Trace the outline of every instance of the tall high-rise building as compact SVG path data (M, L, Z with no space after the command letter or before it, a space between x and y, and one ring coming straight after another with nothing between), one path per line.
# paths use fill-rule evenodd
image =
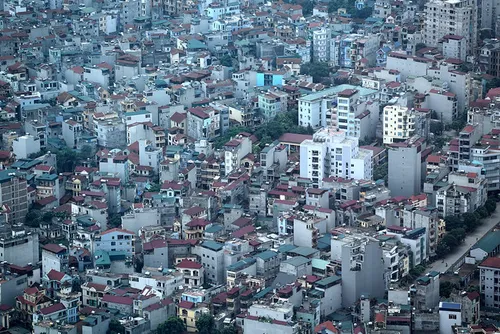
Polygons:
M381 297L385 292L385 281L386 271L383 260L383 252L381 244L379 240L359 234L338 234L334 232L331 241L331 254L332 260L341 261L342 295L342 307L349 307L356 303L358 299L362 297L373 298Z
M404 142L391 144L388 151L388 187L391 192L391 196L403 196L408 197L421 193L422 181L422 176L425 171L425 160L422 164L422 152L425 148L425 139L415 136Z
M28 210L27 191L27 182L23 175L13 170L4 170L0 172L0 203L8 207L7 218L9 224L16 224L23 223Z
M437 46L444 36L451 35L463 36L466 42L466 51L468 55L473 55L477 45L477 35L478 15L477 0L431 0L425 4L425 15L424 38L424 43L428 46Z

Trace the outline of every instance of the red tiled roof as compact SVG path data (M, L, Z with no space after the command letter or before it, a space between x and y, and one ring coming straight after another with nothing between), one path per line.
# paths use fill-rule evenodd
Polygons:
M194 307L196 305L192 302L186 301L181 301L178 305L179 308L190 309Z
M107 286L107 285L100 284L88 282L86 286L90 288L92 288L96 290L97 291L104 292L106 290Z
M170 118L170 120L176 123L180 123L186 119L186 114L184 113L175 112Z
M47 275L47 276L50 280L61 281L61 280L65 275L64 273L57 271L53 269L52 270L51 269Z
M500 258L496 257L490 257L483 261L480 265L481 267L485 267L496 268L500 269Z
M105 231L100 234L103 235L115 232L120 232L122 233L134 235L134 233L128 230L118 228L114 228Z
M383 313L375 313L375 322L383 322L381 323L385 322L385 317Z
M60 311L65 310L65 306L61 303L57 303L48 307L40 309L39 312L44 315L46 315L54 313Z
M340 333L338 329L333 325L332 321L327 321L317 325L314 329L314 333L318 334L323 332L323 329L327 330L333 333L339 334Z
M177 268L196 269L201 269L202 265L201 264L191 260L183 259L181 262L176 265Z
M237 238L241 238L248 234L249 234L255 231L255 227L252 225L247 225L235 231L231 234L232 237Z
M183 213L190 216L194 216L199 214L205 211L205 209L199 206L195 206L185 210L184 211Z
M47 244L42 247L45 250L49 251L53 253L60 253L66 251L66 248L60 246L56 244Z
M186 224L186 226L191 227L204 227L210 224L210 222L204 219L194 219L192 220Z
M133 303L133 299L129 297L123 296L104 295L102 299L103 302L111 303L116 304L128 305L132 305Z
M312 139L312 135L299 134L291 133L284 133L279 139L280 142L288 142L296 144L301 144L304 140L311 139Z
M143 248L145 251L149 251L154 249L167 247L167 242L164 240L159 239L157 240L153 240L149 242L145 243L144 242Z

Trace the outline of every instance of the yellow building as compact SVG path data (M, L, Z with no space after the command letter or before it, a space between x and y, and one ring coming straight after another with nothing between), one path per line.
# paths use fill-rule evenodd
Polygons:
M185 324L188 332L197 332L196 324L196 320L203 314L209 314L210 312L208 308L200 306L200 304L196 305L194 302L186 301L181 301L177 306L177 315Z

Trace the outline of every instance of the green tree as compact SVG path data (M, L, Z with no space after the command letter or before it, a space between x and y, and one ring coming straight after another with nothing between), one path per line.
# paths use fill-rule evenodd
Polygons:
M440 121L431 121L430 126L430 132L437 136L441 135L443 130L443 123Z
M469 232L474 230L479 226L480 222L479 215L475 213L469 213L469 212L463 214L463 220L466 231L468 231Z
M312 76L314 82L320 82L322 78L328 77L331 72L331 68L329 67L327 63L307 63L301 65L301 74L308 75Z
M226 326L221 330L218 332L221 334L238 334L238 333L237 329L233 326Z
M416 52L417 51L422 49L426 47L427 46L423 43L417 43L415 47Z
M107 334L125 334L125 328L118 320L114 319L113 318L110 322L107 332Z
M149 192L159 192L161 189L161 185L156 183L150 183L149 186L150 187L146 190Z
M229 140L237 135L242 132L252 132L250 128L239 126L234 126L236 127L232 127L222 136L220 136L213 141L214 148L219 149L223 147L225 143L227 143Z
M490 198L490 199L487 200L484 206L488 211L491 215L496 209L496 204L495 200L494 200Z
M41 220L42 218L42 214L40 210L30 209L32 210L29 210L25 217L25 225L29 226L30 227L38 228L40 225Z
M457 247L460 243L460 242L453 234L449 233L448 233L446 234L445 234L442 240L442 242L446 243L450 248L450 250L452 250Z
M476 211L476 212L479 216L482 219L487 218L490 214L490 213L486 208L485 206L480 206Z
M65 148L61 150L58 150L55 152L57 160L57 170L59 173L66 172L73 172L74 168L77 164L77 156L76 152L68 148Z
M440 296L445 298L449 298L452 292L456 289L457 289L457 286L451 282L447 281L445 281L440 283Z
M42 221L47 223L52 221L52 220L54 216L54 212L52 211L48 211L44 213L42 217Z
M203 334L213 334L217 333L214 317L212 315L208 314L202 314L196 321L196 327L198 331L198 333Z
M378 180L383 179L387 185L388 177L388 164L386 163L384 164L382 164L375 167L373 173L373 178L374 180Z
M113 214L111 214L108 219L108 226L111 228L115 228L120 227L122 223L121 219L121 215L117 213Z
M448 232L457 239L459 243L463 241L464 240L466 236L466 232L464 228L458 228Z
M233 65L233 60L231 56L227 54L223 56L219 59L220 64L227 67L232 67Z
M439 258L441 258L447 255L451 250L450 246L445 242L442 239L438 244L436 248L436 256Z
M446 223L446 230L449 231L453 230L454 229L461 228L463 227L463 223L460 217L461 216L449 216L445 218L444 219Z
M491 89L500 87L500 78L494 78L490 80L486 83L486 90L485 88L486 93Z
M170 317L168 320L158 325L157 329L156 330L156 334L181 334L185 332L186 331L186 327L183 321L178 317Z

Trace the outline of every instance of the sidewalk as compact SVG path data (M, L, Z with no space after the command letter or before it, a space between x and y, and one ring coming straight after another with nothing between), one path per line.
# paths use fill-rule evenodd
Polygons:
M452 253L451 253L444 258L444 262L443 264L442 259L438 260L431 264L429 266L426 270L428 272L430 271L445 272L459 259L468 252L471 247L494 227L500 222L500 204L497 202L497 208L495 212L489 217L484 219L481 226L480 226L472 233L467 235L463 243Z

